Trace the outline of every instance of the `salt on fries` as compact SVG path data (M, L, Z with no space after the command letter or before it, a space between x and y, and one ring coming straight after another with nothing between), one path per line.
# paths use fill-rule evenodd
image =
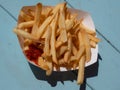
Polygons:
M82 84L84 79L84 71L85 63L90 61L91 59L91 48L95 48L97 43L101 40L100 39L96 37L96 33L95 30L92 30L85 26L83 23L84 18L83 18L79 20L75 17L77 17L77 14L72 14L66 6L66 3L61 3L57 5L54 7L49 7L43 8L42 4L40 3L39 3L35 6L34 10L30 10L29 8L29 14L23 11L22 9L20 12L20 17L22 18L22 22L19 22L17 26L14 30L15 33L19 36L23 37L24 39L24 48L25 48L29 49L29 45L32 44L37 45L35 46L41 49L42 49L43 53L38 57L37 62L39 67L46 71L46 75L51 75L52 71L56 68L58 70L60 70L60 67L64 67L69 70L73 70L78 68L78 73L77 82L78 84ZM24 51L27 49L23 49Z

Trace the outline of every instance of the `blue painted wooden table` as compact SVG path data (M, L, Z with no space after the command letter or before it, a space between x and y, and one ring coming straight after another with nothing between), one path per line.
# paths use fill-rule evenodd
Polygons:
M80 90L80 86L76 84L76 81L64 81L64 84L58 81L56 86L52 87L47 81L41 80L37 80L31 70L22 52L20 47L16 36L12 31L16 24L16 20L20 10L23 6L35 5L36 3L41 2L45 5L55 5L60 2L62 2L65 0L12 0L0 0L0 90ZM119 24L120 18L120 0L66 0L66 2L68 2L69 7L71 7L84 10L90 13L92 17L95 24L96 30L97 28L97 36L103 40L99 43L99 53L102 59L103 60L99 60L98 75L94 77L87 78L86 85L86 90L120 90L120 82L119 78L120 74L120 40L119 42L120 34L120 22Z

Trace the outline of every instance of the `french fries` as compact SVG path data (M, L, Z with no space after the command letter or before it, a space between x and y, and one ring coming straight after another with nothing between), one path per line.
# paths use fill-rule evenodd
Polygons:
M23 22L18 25L18 28L22 29L27 28L29 28L33 26L34 22L35 21L26 21L28 22Z
M58 64L56 53L56 49L55 44L56 40L56 36L55 36L57 24L58 14L57 14L55 18L54 18L52 23L51 24L52 29L51 40L50 45L51 43L51 53L53 61L55 64Z
M84 45L85 49L85 53L86 55L85 54L86 58L86 62L90 61L91 57L91 53L90 42L86 33L85 30L82 29L81 32L81 34L83 38Z
M84 73L85 61L85 56L83 55L79 61L79 67L77 80L77 84L82 84L84 80Z
M49 26L48 25L47 29L46 33L47 32L45 39L44 54L47 56L50 56L50 43L51 31L51 27Z
M37 30L40 24L41 24L41 19L40 21L42 9L42 4L40 3L39 2L36 6L35 12L34 21L35 22L32 28L32 33L31 31L32 35L34 35L35 36L37 32Z
M70 58L72 49L72 38L69 32L68 34L68 50L67 51L64 55L64 61L67 63L69 63Z
M23 41L24 47L23 51L29 50L30 45L33 44L38 51L39 51L39 55L37 60L37 66L41 68L46 71L46 75L51 75L51 74L55 67L59 72L60 68L60 67L64 67L68 70L73 70L77 68L78 68L78 71L77 84L82 84L84 79L84 71L85 63L90 61L91 59L91 48L96 48L97 43L100 42L100 39L96 37L96 33L94 29L93 31L83 24L84 18L83 18L79 20L77 18L78 15L76 14L72 14L68 9L66 5L66 3L61 3L57 5L54 7L46 7L46 8L40 3L38 3L31 11L29 8L28 12L30 13L27 13L23 10L20 11L20 17L22 20L23 21L19 22L17 26L14 30L15 33L19 36L23 37L24 43Z

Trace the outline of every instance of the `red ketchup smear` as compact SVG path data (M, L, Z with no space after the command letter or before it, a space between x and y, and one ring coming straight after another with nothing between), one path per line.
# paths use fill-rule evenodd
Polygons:
M25 54L28 59L29 60L33 62L38 65L38 57L41 56L41 55L43 51L36 47L35 45L31 44L30 46L29 44L29 49L24 51Z

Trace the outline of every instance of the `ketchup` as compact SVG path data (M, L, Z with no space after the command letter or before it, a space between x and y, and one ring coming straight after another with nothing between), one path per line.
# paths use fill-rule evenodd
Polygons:
M33 44L31 44L30 46L29 44L29 49L24 51L25 54L28 59L28 60L32 61L36 64L38 64L38 57L41 56L41 55L43 51L41 49L37 48L38 47Z

